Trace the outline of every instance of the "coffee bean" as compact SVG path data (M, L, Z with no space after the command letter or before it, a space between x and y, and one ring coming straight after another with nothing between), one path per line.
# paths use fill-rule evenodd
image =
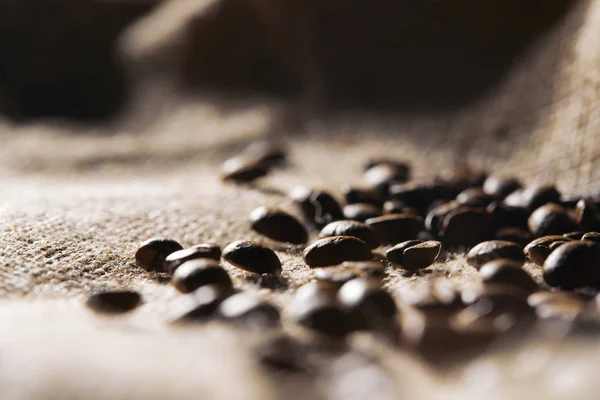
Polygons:
M222 257L227 262L237 267L250 272L258 274L270 274L279 275L282 269L281 262L273 250L251 241L240 240L229 244L223 251Z
M286 242L294 244L303 244L307 242L308 238L308 233L302 224L293 216L278 208L269 208L262 206L252 211L250 215L251 226L253 230L271 239L282 242Z
M381 210L377 207L371 204L365 203L355 203L344 206L343 211L344 217L349 220L353 220L363 222L368 219L378 217L382 215Z
M404 213L404 209L408 207L403 203L397 200L387 200L383 205L383 213L386 214L399 214Z
M365 171L364 178L367 184L381 195L387 194L391 183L404 182L408 179L407 178L404 170L396 168L394 165L388 164L378 164Z
M529 218L528 225L530 232L536 237L552 235L557 235L578 230L578 225L567 211L567 210L560 206L555 204L547 204L540 207L533 212Z
M585 312L587 308L585 303L577 301L573 301L557 300L559 301L550 302L539 305L536 309L537 317L543 319L550 319L566 321L573 321L580 317Z
M552 251L550 247L554 242L558 242L562 243L571 241L572 240L561 235L551 235L549 236L545 236L534 240L527 245L524 250L530 260L541 267L544 263L544 262L549 255Z
M176 289L183 293L190 293L202 286L212 284L222 286L225 292L232 289L232 282L228 274L216 261L209 259L194 259L183 263L174 271L172 282Z
M151 238L142 243L138 248L135 254L136 264L140 267L148 271L162 271L163 264L167 256L174 252L184 249L180 244L173 240L164 238Z
M392 244L416 238L418 234L423 228L423 220L421 217L409 214L390 214L370 219L364 221L375 230L381 242L384 243Z
M521 268L523 262L516 262L510 259L503 259L502 258L488 262L481 267L479 271L481 277L484 283L489 284L499 284L514 285L531 292L537 290L538 286L537 284L529 274Z
M320 267L336 265L346 261L364 261L369 260L373 257L371 251L365 242L357 238L349 236L334 236L321 239L315 242L306 248L303 253L304 262L311 267Z
M558 242L558 241L550 244L549 247L550 252L552 252L558 248L560 246L566 242Z
M314 223L317 227L321 228L331 222L338 220L343 219L343 212L337 200L330 194L321 190L314 190L300 186L291 191L290 196L300 207L303 213L308 220Z
M552 203L559 204L561 197L560 193L554 186L548 185L543 185L539 186L531 186L524 189L515 191L505 198L504 203L509 206L522 207L532 211L548 203Z
M375 231L371 226L357 221L343 220L330 223L321 230L319 237L323 238L335 236L351 236L360 239L373 249L379 247L379 240Z
M414 207L424 212L428 207L432 203L436 200L442 198L447 198L445 190L441 185L432 183L412 181L407 183L390 185L389 192L392 199L400 201L409 207ZM456 194L450 197L451 198L456 197Z
M537 307L543 304L545 304L558 301L563 302L567 302L571 301L585 303L579 296L569 292L559 291L537 291L537 292L530 294L527 299L528 303L531 307Z
M214 315L217 310L219 305L231 291L225 291L221 285L205 285L193 292L177 298L170 307L168 319L170 323L195 322L201 322L205 321L210 317Z
M578 201L575 208L575 221L581 226L583 230L588 231L596 231L600 230L600 214L598 210L594 204L590 201L581 199L583 200Z
M489 176L486 180L483 185L484 192L498 199L503 199L515 191L522 188L522 186L518 179L514 178L502 178L493 176Z
M109 290L107 291L98 292L89 296L86 303L88 307L97 312L106 313L124 313L135 309L141 301L141 297L139 293L131 290Z
M386 251L386 256L389 261L395 264L400 265L404 264L404 251L408 248L415 245L421 244L423 241L417 239L413 239L399 243Z
M589 241L600 242L600 233L598 232L587 232L589 233L585 233L582 237L581 240L585 240Z
M478 290L470 291L463 291L461 298L465 304L471 305L476 310L483 315L497 316L507 312L516 315L529 315L533 314L533 309L527 304L527 298L530 291L525 290L518 286L510 284L496 284L490 283Z
M307 350L304 345L297 340L283 334L274 336L270 337L258 347L256 352L259 363L265 367L274 369L278 371L299 372L305 372L309 367L306 357Z
M220 260L221 250L218 245L210 244L204 244L202 245L198 245L191 248L180 250L169 254L165 259L163 266L164 271L173 274L181 264L191 260L198 259Z
M375 280L355 279L344 284L340 289L337 296L340 303L354 320L355 324L358 328L375 328L379 326L387 324L393 320L397 312L397 308L393 299L389 294L380 287L380 282Z
M284 163L287 156L287 152L285 148L282 144L271 141L262 141L258 142L251 143L244 151L243 154L251 159L266 165L275 166Z
M384 158L379 158L377 159L371 159L365 164L364 169L365 172L369 170L374 167L381 165L387 165L391 166L403 177L403 181L410 179L411 169L408 163L396 160Z
M522 247L515 243L505 241L493 240L480 243L471 249L467 255L467 262L475 268L480 269L484 264L497 259L509 259L521 265L525 262L525 255Z
M461 302L457 292L449 280L443 279L437 279L432 281L422 281L416 282L411 285L403 286L399 293L403 302L424 313L428 316L447 317L461 306Z
M322 268L315 269L315 277L320 284L331 287L332 290L338 290L341 286L347 282L360 276L360 271L340 265L332 267Z
M342 263L343 267L352 269L358 272L364 277L382 278L385 274L385 270L382 264L378 261L346 261Z
M222 167L223 173L220 178L224 181L229 181L237 183L247 183L252 182L261 177L267 175L268 169L263 163L249 157L241 156L237 156L226 160Z
M450 246L472 246L480 242L488 239L492 234L492 217L485 209L471 208L459 208L449 213L444 219L440 233L440 237L444 243Z
M437 180L439 182L456 187L459 192L470 187L481 187L487 178L487 172L476 170L467 165L459 165L452 168L448 168L443 170Z
M543 267L543 275L544 279L548 285L568 290L576 289L582 287L596 284L600 278L600 244L589 241L572 241L564 244L551 253L545 261Z
M565 234L561 235L569 239L576 240L581 240L585 233L585 232L578 231L574 231L574 232L563 233Z
M456 200L458 203L475 207L485 207L491 203L496 198L484 192L482 188L478 187L472 187L464 190L457 195Z
M498 240L514 242L523 247L527 245L531 241L533 237L529 232L519 228L513 227L507 227L501 228L497 231L496 230L495 239Z
M485 208L492 216L494 227L515 227L528 230L527 222L530 214L529 210L523 207L510 206L499 202L492 202Z
M224 318L228 320L243 322L250 325L258 327L268 327L278 325L280 320L280 314L278 309L273 305L267 302L262 301L256 294L248 292L240 292L226 298L219 306L219 314Z
M348 205L359 203L364 203L372 205L377 207L381 207L383 200L379 194L375 190L368 188L361 188L353 186L345 185L341 187L341 192L345 200Z
M465 207L457 201L451 201L446 203L441 204L436 207L432 208L427 214L425 220L425 228L431 233L436 236L438 236L442 228L443 223L444 219L449 213L462 207Z
M441 252L442 246L441 242L432 240L408 247L404 251L403 262L400 267L410 271L413 271L426 268L432 264Z

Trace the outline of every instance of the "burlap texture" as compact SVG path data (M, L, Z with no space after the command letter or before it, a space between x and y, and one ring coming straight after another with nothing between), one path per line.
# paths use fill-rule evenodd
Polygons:
M265 241L249 229L247 214L259 204L278 204L296 212L284 195L295 184L324 185L336 190L343 182L358 183L363 162L370 156L386 155L411 161L416 176L430 176L454 162L465 161L501 174L516 174L528 182L555 182L564 193L596 190L600 184L600 1L583 1L512 69L501 85L480 102L451 115L400 117L351 112L311 120L302 126L275 124L287 106L253 99L233 103L177 96L164 72L168 67L137 69L137 95L127 115L109 126L86 127L52 121L23 125L1 123L0 239L0 387L3 399L288 398L328 397L342 381L324 377L295 381L269 380L253 365L245 333L217 325L181 331L164 327L165 309L176 291L135 266L132 256L138 243L151 236L169 236L186 246L209 240L224 245L241 237ZM350 346L377 358L377 372L360 376L386 375L392 383L387 393L374 391L372 397L480 398L493 392L500 398L525 398L536 392L550 398L594 398L597 372L587 364L595 358L596 345L563 343L542 348L531 343L521 352L492 356L479 363L457 371L454 382L442 381L401 351L391 351L383 345L355 339ZM273 131L289 143L291 166L266 178L256 189L240 188L222 184L218 178L220 163L249 142L266 134ZM169 2L130 30L122 41L125 55L136 67L157 59L155 54L175 55L187 12L181 12L193 2ZM144 305L129 316L112 320L93 316L81 307L83 295L100 287L132 287L143 292ZM311 273L298 256L300 248L277 248L292 290L311 278ZM447 276L461 284L477 275L460 258L434 265L432 276ZM513 373L524 354L535 354L539 366L528 374ZM411 282L393 270L388 285L394 291ZM256 289L241 272L229 269L238 287ZM289 294L260 292L282 306ZM550 359L570 373L548 364ZM540 271L527 266L539 278Z

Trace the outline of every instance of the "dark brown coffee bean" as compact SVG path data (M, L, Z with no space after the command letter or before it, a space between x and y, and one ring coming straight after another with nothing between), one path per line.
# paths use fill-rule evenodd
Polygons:
M282 144L271 141L262 141L258 142L251 143L244 151L243 154L251 159L252 159L264 164L273 166L281 164L285 162L287 156L287 152L285 148Z
M97 312L106 313L124 313L135 309L141 301L141 297L139 293L131 290L109 290L107 291L98 292L89 296L86 303L88 307Z
M253 230L271 239L282 242L286 242L294 244L303 244L307 242L308 238L308 233L304 227L295 217L280 209L261 206L252 211L250 215L251 226Z
M498 229L495 234L495 239L498 240L514 242L518 244L523 247L527 245L533 238L529 232L519 228L513 227L507 227Z
M489 176L485 181L483 185L483 190L488 194L498 199L503 199L515 191L522 188L521 182L515 178L499 178L501 177Z
M497 202L493 202L486 207L486 209L492 216L494 227L515 227L528 230L527 222L530 214L529 210L523 207L516 207Z
M278 371L303 372L309 369L309 364L306 359L307 347L297 340L283 334L280 334L269 338L265 342L261 343L256 352L259 363L265 367L274 369Z
M438 199L448 197L444 189L441 185L432 183L411 181L411 182L400 184L394 184L390 186L389 192L392 199L400 201L407 206L416 208L423 212L428 208L431 203ZM456 194L454 195L449 198L454 198Z
M423 230L423 219L418 216L410 214L389 214L380 217L368 219L365 222L375 230L381 242L386 243L393 244L416 238L419 232Z
M441 251L442 247L441 241L430 240L413 246L410 246L404 250L403 262L400 266L407 270L413 271L426 268L432 264L436 259Z
M320 267L337 265L345 261L364 261L372 259L372 254L368 245L363 241L357 238L349 236L334 236L321 239L315 242L306 248L303 253L304 262L311 267Z
M241 240L229 244L223 251L222 257L227 262L237 267L250 272L260 274L269 274L280 275L282 267L281 263L274 251L255 242Z
M515 243L505 241L493 240L480 243L471 249L467 255L467 262L479 270L484 264L497 259L509 259L521 265L525 262L525 255L522 247Z
M554 186L546 185L542 185L540 186L531 186L524 189L515 191L504 199L504 203L507 205L517 207L523 207L531 211L532 211L548 203L553 203L557 204L560 202L561 196L558 190Z
M476 170L467 165L459 165L452 168L444 169L437 179L439 181L454 186L461 191L470 187L481 187L487 178L487 172Z
M532 307L537 307L541 305L557 301L562 302L569 302L571 301L585 303L579 296L569 292L559 291L539 291L529 295L528 300L528 304Z
M341 264L343 267L353 269L359 273L364 277L382 278L385 274L385 270L382 264L378 261L347 261Z
M360 276L360 271L340 265L332 267L322 268L315 269L315 277L320 284L331 287L332 290L338 290L341 286L347 282Z
M441 204L438 206L433 208L427 213L424 224L426 229L431 233L438 236L442 228L443 223L444 219L449 213L464 206L456 200L445 203Z
M364 178L366 183L380 194L387 194L390 186L392 183L401 182L405 182L407 178L404 170L396 168L394 165L388 164L378 164L365 171Z
M544 279L548 285L568 290L576 289L582 287L596 284L600 278L600 244L589 241L572 241L564 244L551 253L545 261L543 267L543 275Z
M319 235L320 238L332 237L333 236L351 236L360 239L373 249L379 247L379 240L375 231L372 227L362 222L346 220L336 221L329 224L322 229Z
M314 190L300 186L291 191L290 196L300 207L304 215L309 221L313 222L316 226L321 228L331 222L338 220L343 219L343 212L337 200L330 194L321 190Z
M371 204L365 203L355 203L344 206L343 211L344 217L349 220L353 220L363 222L368 219L378 217L382 215L381 209Z
M450 281L445 279L439 279L432 281L420 281L410 285L404 286L399 293L403 302L415 308L429 316L447 317L461 306L461 302L456 290Z
M340 303L354 320L357 328L375 328L388 323L395 318L397 312L397 308L393 299L389 294L380 287L380 282L375 280L355 279L344 284L340 289L337 296Z
M221 250L218 245L210 244L205 244L201 245L198 245L191 248L180 250L172 253L166 257L163 266L164 271L173 274L179 266L185 262L195 259L206 259L218 261L221 255Z
M383 205L383 213L386 214L400 214L405 212L403 210L408 207L403 203L397 200L387 200Z
M578 225L568 212L562 207L556 204L547 204L540 207L533 212L529 218L528 225L530 232L536 237L552 235L557 235L578 230Z
M353 186L345 185L341 187L341 192L345 200L348 205L359 203L364 203L379 207L383 204L383 200L381 196L375 190L368 188L361 188Z
M516 262L510 259L496 259L485 264L480 268L479 272L484 283L489 284L499 284L514 285L528 291L532 292L538 289L538 285L528 273L521 268L523 262Z
M216 261L208 259L194 259L183 263L174 271L172 282L176 289L183 293L190 293L202 286L212 284L222 286L225 292L232 289L232 282L228 274Z
M584 231L596 231L600 230L600 214L597 208L590 200L583 200L578 201L575 208L575 221L581 226Z
M598 232L587 232L589 233L585 233L582 237L581 240L585 240L589 241L600 242L600 233Z
M483 315L492 316L498 316L505 313L508 313L519 316L531 316L534 310L527 304L527 298L530 291L526 290L514 285L498 284L491 283L486 285L478 292L471 293L471 298L467 292L463 292L462 297L464 303L473 306L473 310Z
M558 247L567 242L554 242L550 244L549 247L550 252L552 252L558 248Z
M472 246L485 240L489 239L492 234L492 217L485 209L471 208L460 208L449 213L444 219L440 233L440 237L444 243L450 246Z
M574 240L581 240L585 233L585 232L578 231L574 231L574 232L565 233L561 236Z
M221 285L205 285L193 292L177 298L170 307L168 319L170 323L195 322L200 322L204 321L215 314L221 301L223 301L230 292L228 291L225 292Z
M496 198L484 192L482 188L478 187L472 187L464 190L457 195L456 200L460 204L472 206L477 207L486 207Z
M572 240L561 235L551 235L549 236L545 236L534 240L527 245L524 250L530 260L541 267L548 256L552 252L550 248L551 244L555 242L560 242L562 243L571 241Z
M183 248L179 243L173 240L164 238L151 238L142 243L138 248L135 254L136 265L148 271L162 271L163 264L167 256Z
M238 321L258 327L263 327L274 326L278 324L280 320L280 311L273 305L260 299L256 294L247 292L240 292L226 298L219 306L219 314L224 318L228 320Z
M417 245L424 242L422 240L415 239L409 240L399 243L386 251L386 256L389 261L393 263L398 265L402 265L404 261L404 251L408 248L412 246Z
M224 181L229 181L237 183L247 183L252 182L261 177L267 175L268 169L264 164L252 158L243 156L236 156L225 161L222 168L223 172L220 178Z
M409 164L405 162L391 159L381 158L376 159L371 159L365 164L364 169L365 172L376 166L381 165L390 165L403 177L403 181L410 179L411 169Z
M500 284L496 284L488 283L490 284L478 285L473 284L462 288L461 297L462 302L467 305L473 304L479 300L484 296L502 296L506 295L515 297L519 297L525 300L529 297L530 292L514 285Z

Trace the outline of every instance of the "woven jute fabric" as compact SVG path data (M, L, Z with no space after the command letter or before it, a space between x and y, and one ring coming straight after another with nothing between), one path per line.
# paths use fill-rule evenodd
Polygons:
M258 289L244 273L227 266L237 287L255 291L283 307L294 290L313 277L299 256L301 248L280 246L250 231L247 214L260 204L277 205L298 213L285 194L297 184L331 187L335 194L342 183L360 183L363 162L374 156L396 157L412 163L416 177L431 177L446 167L462 161L501 175L517 175L527 183L554 182L564 194L596 191L600 186L600 0L581 1L508 72L502 82L478 102L453 113L397 117L354 111L305 119L303 125L280 123L290 105L252 98L228 102L205 97L191 98L177 94L169 74L191 12L203 12L199 2L170 1L160 6L125 32L120 49L132 67L136 90L127 112L116 122L91 127L53 120L23 124L1 121L0 171L0 399L141 399L402 398L525 398L534 395L547 398L590 399L597 395L597 343L543 338L506 352L500 350L442 376L403 351L364 335L347 340L350 351L316 376L272 379L258 368L250 350L260 336L216 323L187 328L173 328L165 324L169 304L178 296L174 288L135 266L133 255L139 242L154 236L172 237L186 247L209 240L224 246L235 239L252 238L277 248L290 289L284 293ZM290 147L290 167L276 171L252 188L227 185L219 181L220 163L250 142L274 134ZM139 289L145 301L141 307L126 317L102 318L84 309L85 295L97 289L125 287ZM477 280L476 271L459 258L436 263L428 277L447 277L459 285ZM386 285L393 292L415 282L392 270ZM525 267L539 280L539 270L529 264Z

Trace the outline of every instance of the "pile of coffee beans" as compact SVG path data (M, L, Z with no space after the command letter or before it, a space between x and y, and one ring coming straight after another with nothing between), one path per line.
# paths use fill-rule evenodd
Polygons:
M583 321L598 319L596 289L600 283L600 233L590 230L600 228L600 198L565 197L553 186L525 186L515 177L488 176L485 172L463 166L451 169L430 180L413 180L410 165L397 160L379 159L369 161L365 166L362 186L345 185L340 188L342 203L333 190L300 186L289 192L292 207L285 209L266 205L249 211L248 227L265 238L260 242L242 239L228 244L222 250L218 244L204 243L185 249L175 239L153 238L142 243L135 254L136 264L143 270L171 275L172 286L183 294L172 308L170 322L204 321L213 318L257 326L288 326L317 337L342 338L355 331L379 332L428 358L436 358L441 354L462 354L486 345L505 332L526 329L538 320ZM286 152L278 146L253 146L240 156L248 162L235 164L230 160L225 163L223 180L228 183L247 184L284 164ZM250 291L240 291L228 273L233 269L244 271L249 283L256 282L272 289L296 291L284 310ZM298 288L285 282L292 277L274 249L301 257L314 280ZM104 294L90 297L90 307L128 311L138 303L133 294ZM439 268L438 262L464 263L458 270L475 274L470 285L457 286L452 280L430 272ZM291 360L268 353L271 359L289 365ZM390 275L411 278L391 280Z

